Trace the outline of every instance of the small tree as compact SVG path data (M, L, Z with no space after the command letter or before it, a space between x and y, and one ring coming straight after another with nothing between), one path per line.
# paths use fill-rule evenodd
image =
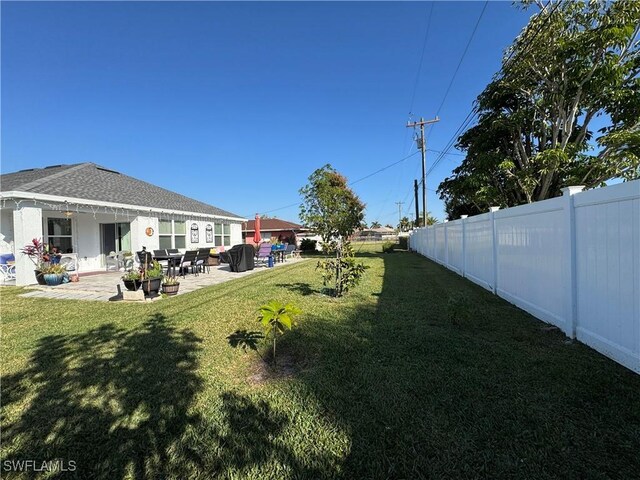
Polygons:
M374 229L381 228L381 224L377 221L373 221L375 222L372 222L370 228Z
M302 313L300 309L291 304L284 305L277 301L273 300L259 308L259 314L258 319L263 325L265 332L265 338L271 334L273 338L273 362L276 363L276 343L278 334L283 335L286 329L291 330L296 323L293 317Z
M304 199L300 209L300 217L305 225L323 238L323 248L327 254L335 254L335 259L319 262L317 267L322 269L325 285L331 280L335 281L334 296L340 297L352 285L358 281L364 269L363 265L357 265L353 259L353 253L347 240L362 224L364 217L364 205L357 196L347 185L347 180L328 164L313 172L309 179L309 183L299 191Z

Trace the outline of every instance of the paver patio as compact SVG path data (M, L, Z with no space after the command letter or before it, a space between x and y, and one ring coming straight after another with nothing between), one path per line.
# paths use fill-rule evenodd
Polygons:
M77 300L104 301L115 301L122 300L122 292L124 288L121 278L124 272L106 272L100 274L85 276L81 276L80 281L75 283L69 283L56 286L35 285L27 288L31 291L20 296L24 297ZM266 271L271 269L261 265L251 270L243 272L231 272L228 263L218 266L212 266L209 273L202 273L198 275L188 274L184 277L179 277L180 285L178 296L201 288L225 282L257 273ZM275 263L274 268L299 262L305 260L300 258L292 258L283 263ZM158 296L153 300L163 297Z

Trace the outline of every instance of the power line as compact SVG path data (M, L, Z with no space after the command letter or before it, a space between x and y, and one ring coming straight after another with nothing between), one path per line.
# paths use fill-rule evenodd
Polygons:
M535 39L542 30L545 25L552 17L563 1L559 0L549 12L544 21L540 24L535 32L517 53L514 48L511 53L505 61L502 68L503 71L509 67L511 63L515 61L518 56L524 54ZM432 165L427 174L431 173L437 166L445 155L448 154L448 150L453 146L459 134L465 130L478 113L475 105L471 111L463 121L451 138L442 152ZM552 0L548 1L547 6L552 3Z
M486 0L479 16L460 59L455 70L439 106L436 113L436 117L438 116L444 104L452 86L457 75L461 65L466 55L470 45L475 35L481 20L484 14L488 4L488 0Z
M421 151L417 150L415 152L377 170L367 175L349 183L350 186L369 178L403 162L419 153ZM301 205L301 202L297 202L291 204L274 209L262 212L262 215L274 212Z
M420 152L421 151L417 150L415 152L405 157L374 172L356 180L349 183L349 185L353 185L368 178L388 169L404 161Z
M416 94L420 75L423 63L424 55L426 48L430 27L432 15L433 10L435 2L432 2L429 10L426 30L423 42L422 50L418 68L414 84L413 91L410 104L409 115L411 115Z

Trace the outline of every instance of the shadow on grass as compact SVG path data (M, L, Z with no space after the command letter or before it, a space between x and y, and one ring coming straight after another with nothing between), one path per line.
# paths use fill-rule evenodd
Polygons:
M385 267L383 285L375 311L359 307L339 323L310 319L307 326L288 338L298 351L320 354L315 367L296 376L319 403L327 416L346 426L350 436L350 450L344 462L342 478L542 478L633 477L640 469L640 436L640 379L624 368L581 345L566 345L562 334L540 333L541 322L433 262L407 253L388 255L365 254L360 256L382 257ZM450 295L458 291L473 307L468 318L451 321Z
M149 318L138 330L126 331L110 323L78 335L56 335L42 338L32 356L30 369L3 379L3 407L6 411L16 404L23 408L19 420L3 425L3 443L12 446L8 459L74 460L79 478L96 477L122 478L129 475L133 478L161 476L182 459L171 458L169 452L190 423L194 421L188 410L195 395L203 385L195 372L200 340L188 331L178 331L170 326L161 314Z
M311 295L317 293L321 293L320 291L313 289L309 283L301 282L294 283L280 283L275 285L275 286L286 289L292 292L305 296Z
M199 392L205 387L197 371L201 340L189 330L178 330L162 315L156 314L136 328L126 330L113 324L107 324L80 334L47 336L41 339L34 351L27 369L2 379L2 473L33 479L34 472L8 472L5 461L35 460L39 464L60 458L67 467L73 460L76 471L60 472L53 477L114 479L129 478L215 478L220 475L244 477L247 472L265 463L272 462L314 478L322 477L322 473L299 462L297 455L287 447L275 444L274 437L288 425L289 420L262 402L234 393L223 393L210 397L210 403L216 406L206 411L193 407Z

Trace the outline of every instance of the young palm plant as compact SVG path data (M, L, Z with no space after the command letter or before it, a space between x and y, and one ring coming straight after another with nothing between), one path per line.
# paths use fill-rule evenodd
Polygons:
M258 319L262 324L265 330L265 338L271 334L273 338L273 360L275 366L276 360L276 343L278 334L283 335L287 329L290 330L297 324L294 317L302 313L300 309L290 303L285 305L277 301L273 300L259 308L259 314Z

